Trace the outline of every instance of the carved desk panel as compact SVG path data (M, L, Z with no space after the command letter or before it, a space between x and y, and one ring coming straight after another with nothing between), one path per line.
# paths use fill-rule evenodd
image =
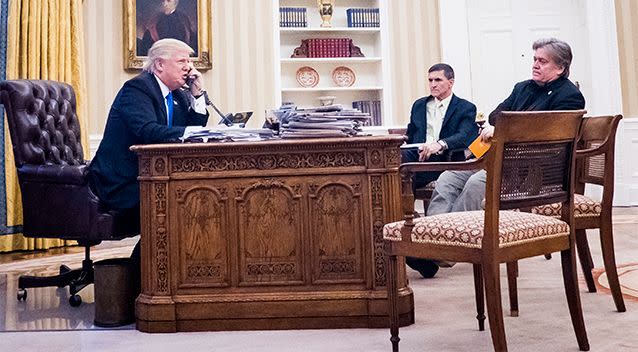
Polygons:
M384 327L388 325L385 265L382 248L382 225L401 218L398 168L400 161L400 135L329 139L279 140L258 142L144 145L131 148L139 155L142 223L142 292L136 302L137 328L142 331L162 332L216 330L328 328L343 327ZM402 325L413 324L413 295L402 272L404 285L400 292Z

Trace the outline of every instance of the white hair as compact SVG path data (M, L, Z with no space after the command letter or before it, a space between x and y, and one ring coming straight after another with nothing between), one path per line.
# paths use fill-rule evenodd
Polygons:
M155 42L151 47L148 52L148 57L143 66L143 70L150 73L154 73L155 68L155 64L158 59L169 59L175 52L182 51L188 51L189 55L193 54L194 50L190 46L183 42L179 40L170 38L162 39Z

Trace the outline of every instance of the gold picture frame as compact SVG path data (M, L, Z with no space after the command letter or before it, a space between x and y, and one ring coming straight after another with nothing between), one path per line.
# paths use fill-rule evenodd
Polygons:
M176 0L172 3L177 3L177 7L170 14L165 15L159 4L160 0L123 0L124 8L124 69L141 69L147 57L146 54L150 46L155 40L169 37L176 37L186 42L195 50L194 65L198 70L207 70L212 68L211 48L212 44L211 17L211 0ZM164 32L166 28L183 30L174 32L167 36Z

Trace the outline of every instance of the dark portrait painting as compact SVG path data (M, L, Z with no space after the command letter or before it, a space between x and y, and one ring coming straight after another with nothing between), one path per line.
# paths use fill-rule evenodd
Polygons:
M180 40L186 43L194 49L194 56L198 56L198 31L197 0L137 0L135 5L136 9L136 26L137 56L146 56L149 49L156 40L167 38L172 38Z
M212 18L212 0L123 0L124 46L124 69L140 70L147 58L149 49L158 39L172 38L180 40L188 44L194 50L193 59L193 66L199 70L207 70L212 68L211 54L212 40L211 22Z

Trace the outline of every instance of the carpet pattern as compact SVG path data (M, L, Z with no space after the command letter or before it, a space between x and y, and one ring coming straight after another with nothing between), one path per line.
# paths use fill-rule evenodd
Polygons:
M638 302L638 263L630 263L626 264L618 265L617 268L619 279L621 286L621 290L625 299L630 299ZM592 271L597 288L604 293L611 294L609 285L606 273L604 269L595 268Z

